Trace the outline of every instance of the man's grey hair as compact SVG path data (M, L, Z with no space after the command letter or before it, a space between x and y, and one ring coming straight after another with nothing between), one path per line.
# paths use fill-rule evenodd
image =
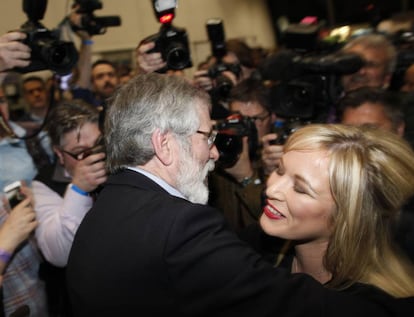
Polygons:
M113 173L128 166L144 165L155 155L151 140L153 132L159 129L161 133L172 132L180 139L186 138L196 132L200 125L199 116L200 106L210 107L210 98L206 92L193 86L184 79L176 76L169 76L155 73L139 75L133 78L121 87L114 95L110 101L105 120L105 137L107 153L106 163L108 171Z
M349 41L343 48L345 51L357 45L366 48L374 49L378 50L382 50L386 52L388 59L387 57L388 62L386 66L386 71L390 74L393 72L396 66L397 58L397 51L395 47L391 41L384 35L380 34L368 34L366 35L362 35L354 38Z

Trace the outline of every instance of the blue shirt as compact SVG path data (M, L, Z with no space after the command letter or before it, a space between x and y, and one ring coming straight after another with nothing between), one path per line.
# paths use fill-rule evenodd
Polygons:
M15 181L23 180L29 185L37 173L37 170L31 157L27 150L24 140L16 138L4 138L0 140L0 192L3 192L3 187ZM10 125L15 132L20 137L24 135L24 129L9 121Z

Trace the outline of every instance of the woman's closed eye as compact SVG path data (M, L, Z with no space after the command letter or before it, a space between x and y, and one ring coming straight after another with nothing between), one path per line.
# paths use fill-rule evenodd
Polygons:
M294 191L300 194L308 194L306 190L301 186L297 185L294 185L293 190L294 188Z

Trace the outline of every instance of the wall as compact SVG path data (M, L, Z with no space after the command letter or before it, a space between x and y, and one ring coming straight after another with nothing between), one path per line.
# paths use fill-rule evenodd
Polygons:
M244 37L251 46L261 46L265 48L275 48L275 39L265 0L179 0L179 6L176 10L175 25L186 28L191 42L191 49L194 65L203 60L209 53L205 23L208 18L219 17L223 19L227 38ZM109 28L106 35L95 36L94 53L129 52L135 48L140 40L147 36L158 32L159 26L154 16L150 0L103 0L103 9L94 11L96 16L110 15L120 15L122 20L122 26ZM0 0L0 11L2 15L0 22L0 32L4 33L9 30L19 28L27 19L22 9L22 0ZM72 2L68 0L49 0L47 10L44 18L41 22L48 28L52 28L58 24L65 15Z

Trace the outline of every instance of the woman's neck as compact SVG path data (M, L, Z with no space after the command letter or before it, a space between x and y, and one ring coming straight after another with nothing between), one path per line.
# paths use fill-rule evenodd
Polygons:
M295 245L295 255L292 264L291 273L305 273L311 276L317 280L323 285L331 279L331 273L327 271L323 264L323 259L326 252L328 242L314 242L310 243L300 243Z

